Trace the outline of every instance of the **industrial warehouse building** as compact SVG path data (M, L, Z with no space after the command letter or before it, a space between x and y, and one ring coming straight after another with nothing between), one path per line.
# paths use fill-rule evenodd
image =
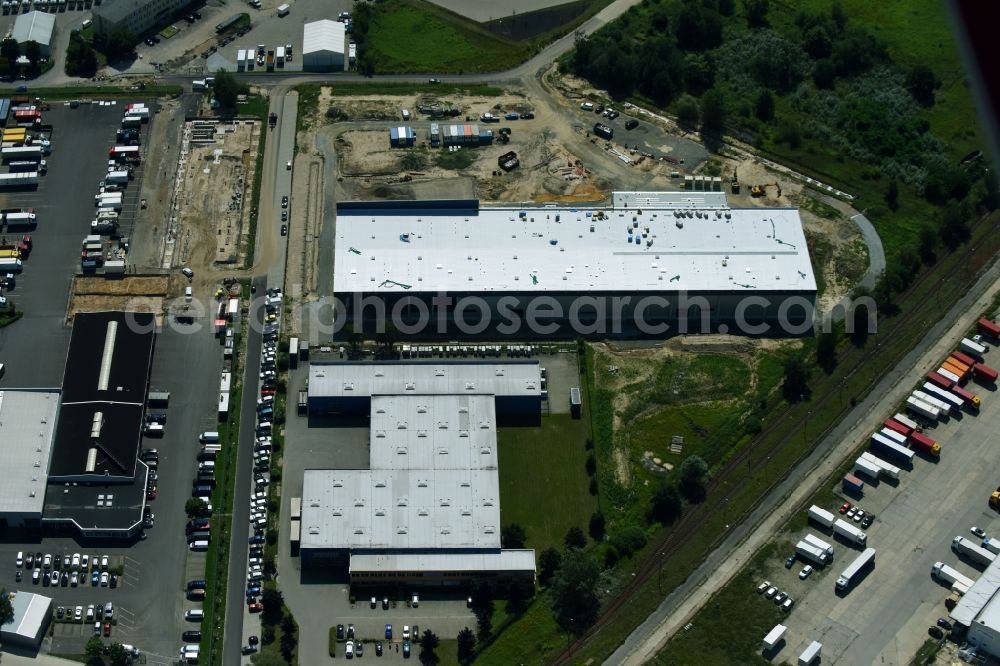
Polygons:
M329 72L342 71L347 68L345 53L347 53L345 24L334 20L320 20L304 24L303 31L303 38L302 59L303 71L312 72Z
M152 28L164 24L171 19L178 10L190 4L190 0L105 0L92 8L93 16L94 36L97 41L105 40L118 29L128 30L134 35L142 35Z
M59 407L59 393L55 391L33 390L2 390L0 394L0 454L4 461L4 483L0 485L0 530L19 527L33 532L41 528L47 477L53 445L54 433Z
M34 650L39 649L53 617L52 599L48 597L23 591L11 593L10 599L13 613L12 621L0 626L0 645L7 647L13 647Z
M410 585L458 585L480 579L532 582L535 569L533 549L501 549L497 432L499 405L502 396L508 409L540 408L540 370L537 363L336 363L311 366L309 387L311 407L348 416L370 415L370 469L328 469L304 471L301 503L300 552L303 567L336 567L348 570L352 585L403 583Z
M100 312L76 314L65 368L62 397L52 450L43 520L47 528L55 531L80 532L84 537L127 538L139 533L146 496L145 489L148 468L138 458L142 437L144 411L155 338L154 317L151 313Z
M539 208L480 207L477 200L358 202L338 203L333 290L354 329L372 335L389 321L401 335L412 338L496 337L662 337L680 332L723 332L759 335L802 335L810 332L817 288L798 210L792 209L730 208L723 192L617 192L609 208Z
M478 362L345 362L311 363L309 370L308 395L308 411L310 415L331 415L354 416L371 414L373 395L489 395L494 402L496 414L502 419L509 416L537 416L541 413L542 389L541 369L537 361L508 361L500 363L486 361Z
M21 55L25 55L25 45L29 42L34 41L39 45L41 57L49 58L51 54L51 46L53 38L56 18L54 14L38 11L32 11L20 15L16 18L11 36L17 42Z
M970 644L996 658L1000 658L1000 557L998 557L986 569L968 591L964 594L950 614L953 620L960 625L968 628L965 640Z

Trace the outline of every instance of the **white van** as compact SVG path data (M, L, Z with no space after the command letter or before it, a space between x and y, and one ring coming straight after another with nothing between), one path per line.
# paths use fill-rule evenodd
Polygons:
M205 443L219 443L219 433L216 431L206 431L201 433L199 437L199 441L204 444Z
M209 540L195 540L189 546L190 551L207 551L209 546Z
M204 611L201 609L190 609L185 612L185 620L192 621L202 621L204 618Z
M185 289L185 302L191 303L193 299L193 291L191 286L187 286Z

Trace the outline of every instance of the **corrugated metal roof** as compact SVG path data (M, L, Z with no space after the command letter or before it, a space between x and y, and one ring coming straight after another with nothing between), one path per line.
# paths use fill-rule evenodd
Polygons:
M303 33L303 45L302 50L303 56L313 53L325 51L341 54L345 54L345 24L340 22L331 20L321 20L304 24Z
M504 397L511 396L537 397L541 395L541 382L540 367L537 361L507 362L474 361L470 362L382 362L378 363L334 362L327 363L315 362L310 365L308 391L310 397L369 397L373 395L468 395L485 394Z
M54 14L38 11L31 11L16 18L12 34L13 39L20 44L30 41L34 41L41 45L50 46L56 18Z
M0 454L4 461L4 481L0 490L0 512L19 514L42 514L60 396L59 391L2 390L0 394Z
M449 572L522 571L534 571L534 551L530 549L519 549L490 552L462 553L440 553L436 552L385 554L353 554L350 559L350 573L355 574L370 572L445 571Z
M956 622L968 626L978 619L989 624L994 630L1000 632L1000 572L1000 557L992 562L964 595L950 614Z

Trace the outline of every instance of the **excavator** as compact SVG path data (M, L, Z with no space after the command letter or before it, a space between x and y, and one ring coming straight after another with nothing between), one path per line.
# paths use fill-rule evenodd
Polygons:
M766 183L762 185L752 185L750 189L751 196L757 198L765 196L767 187L775 187L777 192L777 197L780 198L782 194L782 190L779 183L776 182L772 183Z
M1000 486L998 486L997 490L992 493L990 497L989 502L990 507L996 509L1000 509Z

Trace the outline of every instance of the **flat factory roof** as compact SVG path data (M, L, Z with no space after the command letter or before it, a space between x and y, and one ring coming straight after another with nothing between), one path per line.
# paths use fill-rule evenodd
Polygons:
M343 54L345 50L345 23L325 19L304 24L303 32L303 42L302 53L305 55L316 52L327 51Z
M484 208L460 210L436 210L424 204L408 214L395 202L381 210L377 204L339 209L335 250L334 289L336 293L497 292L752 292L757 291L816 292L816 286L799 214L795 209L728 209L703 210L695 205L682 211L662 203L660 208Z
M37 638L43 624L47 621L52 612L51 606L52 598L24 591L18 591L11 595L11 603L13 614L12 622L3 626L2 635L17 635L33 641Z
M38 11L32 11L16 17L11 37L21 45L29 41L34 41L41 45L46 46L50 45L56 19L55 14Z
M488 394L501 397L516 396L541 396L540 366L537 361L479 362L408 362L363 363L351 362L314 363L310 364L308 389L310 397L366 397L374 395L457 395Z
M50 461L55 434L54 430L59 410L59 395L58 391L4 390L0 392L0 453L4 461L4 481L0 495L0 512L28 514L35 513L41 515L43 507Z
M428 571L456 572L505 571L533 571L535 566L533 549L512 549L490 552L462 553L434 553L358 554L350 556L350 573L373 572L405 572Z
M617 209L644 209L642 208L677 210L706 209L730 209L725 192L695 191L674 192L670 191L635 191L619 192L612 192L612 208Z
M371 468L367 470L306 470L303 478L301 547L367 549L500 548L499 480L497 471L495 406L493 395L418 395L372 397Z
M957 622L968 627L978 619L1000 632L1000 574L1000 558L996 558L986 569L962 597L949 615Z

